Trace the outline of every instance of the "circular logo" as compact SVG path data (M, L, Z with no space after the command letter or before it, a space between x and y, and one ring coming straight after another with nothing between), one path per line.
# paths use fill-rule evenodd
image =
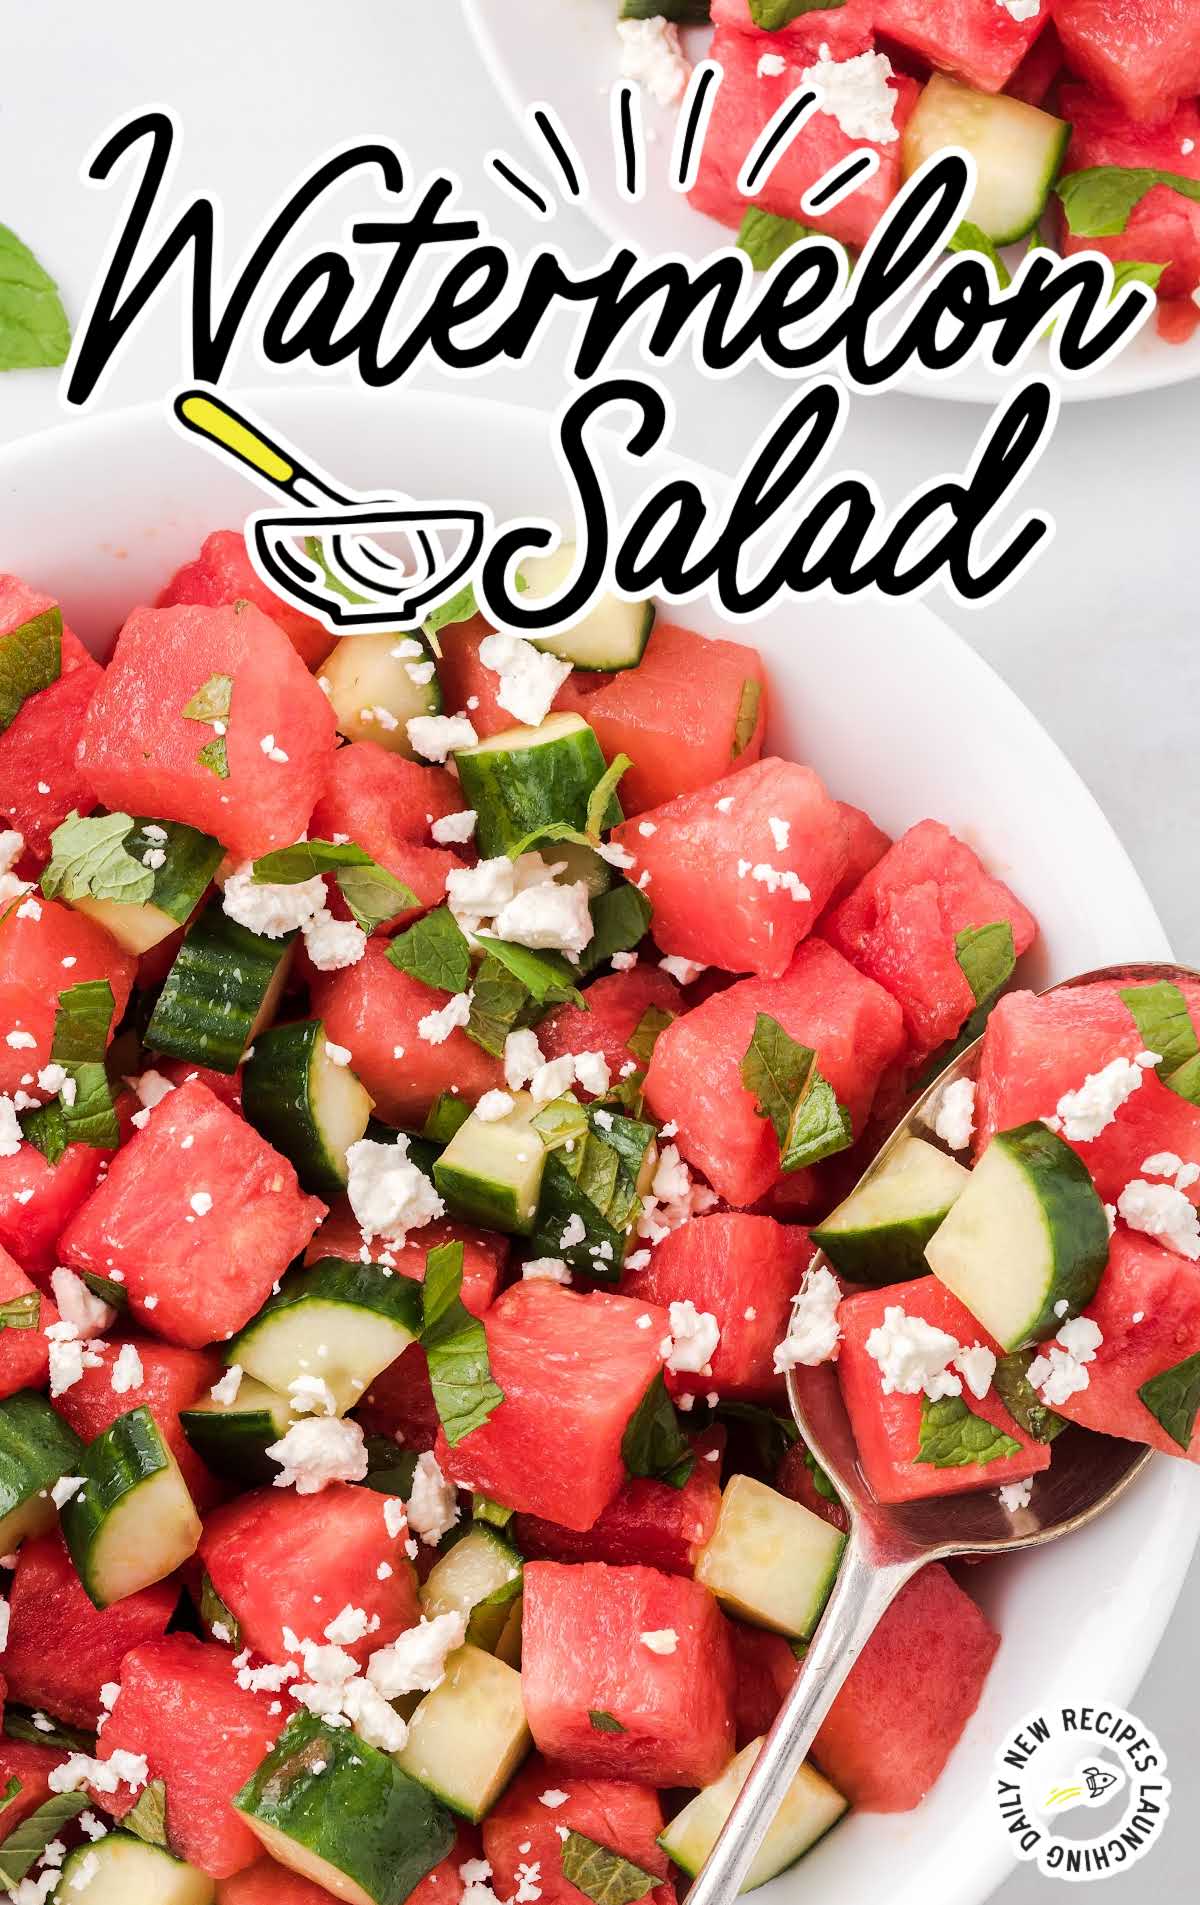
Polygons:
M1168 1818L1170 1783L1166 1775L1166 1756L1153 1733L1129 1711L1109 1705L1065 1704L1031 1712L1010 1735L997 1753L994 1799L999 1824L1017 1858L1035 1864L1043 1875L1072 1882L1099 1880L1125 1872L1153 1847Z

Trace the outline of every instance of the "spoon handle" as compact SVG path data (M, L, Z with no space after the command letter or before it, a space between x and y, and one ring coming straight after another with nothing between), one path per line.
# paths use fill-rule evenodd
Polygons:
M867 1557L862 1544L852 1536L815 1638L790 1693L780 1709L710 1855L688 1893L687 1905L732 1905L822 1721L862 1649L900 1588L921 1566L927 1557L914 1554L882 1563Z

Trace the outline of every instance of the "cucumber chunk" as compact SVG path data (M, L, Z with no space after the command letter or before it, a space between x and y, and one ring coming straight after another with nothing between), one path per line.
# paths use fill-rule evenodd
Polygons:
M228 1404L206 1397L180 1412L180 1422L191 1446L211 1470L244 1485L271 1484L279 1471L278 1464L265 1454L268 1447L284 1436L294 1418L290 1400L255 1378L244 1374L234 1401Z
M495 1529L477 1522L433 1566L420 1593L422 1608L429 1620L448 1612L461 1612L467 1619L466 1639L473 1645L494 1654L522 1590L523 1567L521 1555Z
M451 1816L389 1756L345 1728L335 1728L304 1712L292 1719L269 1754L234 1798L235 1807L272 1857L352 1905L399 1905L452 1848L456 1830Z
M317 672L335 712L338 731L350 740L366 740L410 758L416 758L407 733L408 719L442 712L441 691L429 648L412 632L397 631L348 635L339 640ZM421 653L395 653L413 644L419 644Z
M1084 1164L1070 1146L1038 1120L993 1137L971 1173L969 1183L925 1248L929 1267L1007 1351L1052 1336L1065 1317L1077 1315L1094 1295L1107 1261L1109 1234L1104 1208Z
M294 1165L303 1188L316 1193L338 1193L348 1182L347 1149L364 1136L374 1103L354 1073L345 1065L330 1059L322 1021L314 1019L273 1027L257 1036L243 1079L243 1105L246 1118Z
M929 79L903 134L902 161L904 177L909 179L929 157L949 146L964 149L976 160L977 186L963 218L976 225L997 245L1011 244L1033 230L1044 211L1064 157L1071 130L1066 122L1008 95L980 93L938 72Z
M613 672L636 667L640 661L654 623L655 609L651 602L630 603L605 593L579 622L561 633L531 638L533 645L583 670ZM521 569L527 603L557 594L576 564L576 544L567 541L548 555L524 559Z
M0 1554L14 1554L21 1541L46 1531L55 1522L56 1510L49 1490L65 1474L79 1474L85 1446L44 1397L31 1390L22 1390L0 1402Z
M458 1129L433 1166L434 1183L453 1217L511 1234L528 1235L533 1232L546 1154L543 1142L531 1120L537 1109L529 1093L516 1093L513 1110L500 1120L485 1121L472 1114Z
M826 1833L847 1808L847 1800L806 1761L795 1776L743 1884L742 1891L753 1890L789 1867ZM761 1737L747 1744L716 1781L699 1791L659 1836L659 1844L690 1877L696 1876L711 1851L756 1758L763 1741Z
M192 925L166 977L144 1037L149 1049L223 1072L234 1073L259 1029L272 1021L286 980L294 936L273 940L254 934L224 913L220 894L214 895Z
M520 1675L515 1669L475 1646L465 1645L447 1658L444 1680L423 1698L410 1719L408 1742L396 1758L399 1765L454 1811L476 1822L490 1810L532 1745L522 1701Z
M497 733L472 747L456 751L455 758L466 804L477 812L476 837L481 858L506 854L539 829L560 821L582 832L586 828L588 799L607 768L596 734L580 716L573 713L550 714L537 728L516 727ZM610 800L603 824L606 829L620 822L623 814L615 797Z
M212 1905L217 1893L213 1878L175 1858L169 1851L125 1832L112 1831L96 1842L79 1845L69 1854L61 1868L62 1875L56 1898L90 1905Z
M714 1534L698 1558L693 1572L729 1612L753 1623L798 1639L808 1639L814 1631L834 1582L846 1536L810 1510L749 1476L737 1474L726 1485Z
M147 1407L130 1410L84 1449L78 1469L85 1484L61 1509L62 1531L81 1581L94 1605L102 1609L170 1575L196 1551L203 1527L176 1461Z
M290 1386L309 1378L324 1384L338 1416L357 1405L371 1382L417 1338L421 1329L421 1286L413 1280L399 1275L388 1276L376 1265L328 1257L286 1275L279 1291L228 1345L224 1356L228 1365L236 1363L281 1397L291 1394ZM318 1391L316 1413L324 1413L325 1393Z
M840 1272L853 1281L880 1286L926 1274L925 1246L971 1178L965 1167L925 1140L910 1136L902 1140L864 1184L855 1189L810 1235Z
M154 868L154 888L149 900L140 904L85 898L68 903L101 924L126 951L139 956L185 924L201 900L225 853L219 841L182 823L137 819L123 843L125 851L144 866L161 852L163 862Z

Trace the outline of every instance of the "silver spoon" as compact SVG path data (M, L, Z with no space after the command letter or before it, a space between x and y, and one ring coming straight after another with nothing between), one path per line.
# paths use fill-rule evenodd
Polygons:
M1068 1431L1056 1440L1053 1464L1036 1478L1033 1499L1025 1509L1005 1511L993 1489L896 1505L878 1503L860 1471L855 1440L832 1363L813 1368L796 1367L787 1377L790 1406L801 1436L837 1489L849 1516L849 1532L837 1579L798 1677L777 1715L711 1853L689 1891L686 1905L732 1905L768 1830L835 1697L882 1616L905 1583L927 1563L971 1555L990 1556L1041 1546L1091 1522L1120 1496L1150 1459L1150 1449L1099 1434ZM901 1138L920 1126L923 1138L937 1142L923 1118L947 1083L977 1075L981 1038L968 1047L906 1111L861 1182L881 1167ZM1133 964L1096 969L1047 990L1053 991L1105 981L1176 982L1200 978L1193 969L1169 964ZM817 1253L810 1268L829 1267L823 1253Z

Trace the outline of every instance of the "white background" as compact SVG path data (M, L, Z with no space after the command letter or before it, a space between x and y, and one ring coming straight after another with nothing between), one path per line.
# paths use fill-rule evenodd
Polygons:
M165 7L160 0L107 0L103 7L7 7L0 98L0 218L28 242L60 283L69 312L76 317L109 238L124 192L81 185L80 160L116 118L153 103L172 107L185 137L171 202L204 188L223 202L229 259L276 200L328 148L349 136L386 135L405 148L417 173L446 166L462 177L466 204L519 246L529 242L535 226L486 180L481 160L492 147L526 154L471 44L456 0L207 0L202 8ZM1057 517L1058 538L1017 590L981 612L930 600L1026 699L1092 786L1137 862L1181 958L1200 962L1200 776L1196 769L1200 666L1197 620L1200 544L1195 472L1200 413L1200 382L1142 398L1069 407L1026 495ZM1132 1905L1192 1897L1200 1851L1198 1730L1200 1590L1195 1574L1136 1704L1173 1759L1175 1811L1164 1840L1148 1861L1104 1889ZM893 504L930 474L964 470L987 413L979 409L889 395L857 402L837 465L869 471ZM714 386L680 364L671 378L679 413L675 447L719 467L735 466L778 404L779 388L762 374ZM160 396L184 379L177 298L171 296L118 364L98 403L105 408ZM21 373L0 377L0 444L61 421L54 373ZM550 408L563 393L561 342L553 331L532 366L489 374L480 391ZM600 258L604 245L582 215L559 213L552 234L577 263ZM1000 1905L1032 1905L1053 1895L1047 1881L1020 1874L1003 1891ZM416 487L421 445L398 445L397 481ZM266 381L250 349L231 361L229 384ZM312 230L332 238L349 212L369 210L361 192ZM64 541L87 535L87 525L63 520Z

